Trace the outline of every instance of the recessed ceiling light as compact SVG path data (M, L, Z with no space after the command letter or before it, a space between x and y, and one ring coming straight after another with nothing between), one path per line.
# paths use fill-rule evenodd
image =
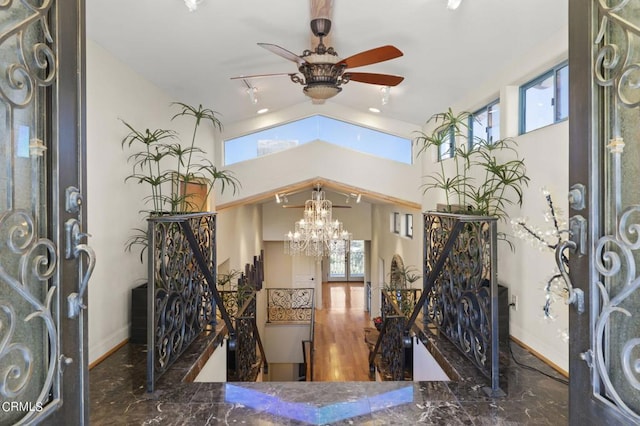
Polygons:
M381 112L380 109L374 107L370 107L369 110L371 112L375 113L379 113Z
M269 111L269 109L267 108L263 108L259 110L258 109L257 114L263 114Z
M448 0L447 8L451 10L453 10L457 9L460 5L462 0Z

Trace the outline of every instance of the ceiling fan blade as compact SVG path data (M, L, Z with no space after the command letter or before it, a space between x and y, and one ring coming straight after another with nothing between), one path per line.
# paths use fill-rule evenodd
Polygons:
M287 75L289 76L296 73L271 73L269 74L263 74L253 75L241 76L231 77L229 78L233 80L238 79L246 79L261 78L270 77L283 76Z
M403 53L395 47L390 45L386 45L359 53L342 60L340 63L345 63L347 68L353 68L381 62L403 56Z
M385 74L352 72L348 72L349 77L350 81L354 81L385 86L395 86L401 83L404 79L404 77L392 75Z
M307 62L306 60L292 52L288 51L288 50L274 44L264 43L256 43L260 46L270 51L275 54L291 61L296 62L299 66Z

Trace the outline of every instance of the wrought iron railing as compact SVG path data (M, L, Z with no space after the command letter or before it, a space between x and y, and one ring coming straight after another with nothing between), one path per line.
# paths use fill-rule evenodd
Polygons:
M242 303L239 299L238 290L218 290L221 298L221 301L232 320L236 318L238 311L242 307L238 305ZM215 311L217 314L216 319L222 321L222 315L220 310Z
M158 379L178 358L208 324L215 325L215 309L216 303L232 341L236 341L234 327L215 287L215 213L196 213L192 214L153 217L149 219L148 238L149 268L148 280L147 375L147 391L152 392Z
M195 215L190 217L179 216L156 217L149 219L149 268L148 303L152 327L147 328L148 355L147 366L147 388L151 392L156 381L180 355L213 317L211 294L209 287L197 266L193 261L193 252L179 222L185 221L193 228L199 250L203 253L208 268L214 268L215 224L215 215Z
M497 280L497 219L493 217L472 216L432 212L424 215L424 251L425 255L424 272L424 291L406 327L411 327L414 323L421 307L425 306L424 321L432 323L445 336L487 377L491 380L491 388L485 391L492 396L505 395L499 386L498 289Z
M313 320L314 298L314 288L267 288L267 322L273 323L276 322L298 322L307 323Z
M256 293L252 292L246 299L234 319L237 336L236 343L233 347L228 347L228 359L227 381L240 381L244 382L255 381L258 376L261 367L264 367L265 373L268 372L268 364L263 346L257 326L256 317Z
M310 328L309 339L302 341L303 351L303 356L305 367L306 374L305 372L306 381L313 381L314 373L314 364L315 342L314 344L315 336L315 309L312 309L310 324Z
M253 263L245 265L245 270L238 279L236 289L232 291L220 291L223 303L229 310L229 314L235 325L236 340L233 345L228 345L227 360L227 381L256 381L261 367L265 368L263 372L268 373L268 363L257 325L256 318L256 294L262 287L264 272L264 254L262 250L260 256L254 256Z
M369 356L370 371L375 372L377 366L383 380L401 381L412 378L411 366L407 362L407 349L411 348L411 339L407 328L408 320L407 316L401 312L400 307L396 304L395 290L391 291L382 290L382 306L381 310L383 320L379 335L375 345Z

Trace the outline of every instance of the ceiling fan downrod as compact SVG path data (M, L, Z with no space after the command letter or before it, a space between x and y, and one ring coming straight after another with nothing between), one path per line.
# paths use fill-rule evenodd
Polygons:
M328 53L333 55L337 55L337 54L332 47L327 48L323 42L323 38L329 34L331 27L331 20L324 18L316 18L311 20L310 25L312 32L315 36L319 38L319 42L314 52L309 53L321 54L320 55Z

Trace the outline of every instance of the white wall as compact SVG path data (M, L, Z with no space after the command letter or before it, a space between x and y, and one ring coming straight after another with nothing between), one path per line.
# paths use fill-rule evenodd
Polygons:
M420 203L420 193L414 183L420 179L420 165L410 165L366 154L321 141L315 141L284 151L230 165L226 168L234 173L242 182L241 198L249 197L271 191L291 184L309 180L319 177L350 185L364 191L391 195L401 199L417 203ZM226 193L218 198L218 204L224 204L233 198L232 193Z
M304 363L302 341L310 339L310 326L307 324L267 324L263 336L263 343L267 359L269 363Z
M302 218L304 208L284 208L273 200L263 204L263 237L265 241L281 241L288 232L294 230L295 223ZM352 200L349 204L350 208L333 208L332 220L340 220L345 228L351 233L354 240L370 240L372 235L371 210L371 204L364 202L356 203ZM288 197L290 206L302 205L311 198L311 192L304 191ZM344 196L326 190L326 200L332 201L333 205L346 205Z
M220 346L216 347L194 380L194 382L227 382L227 346L228 340L225 338Z
M91 40L87 40L87 179L88 231L91 235L89 242L96 252L97 260L89 290L89 362L93 362L129 336L130 307L130 289L146 281L147 268L139 259L139 252L126 253L124 247L134 228L146 228L146 221L139 211L150 208L141 201L148 193L145 187L132 181L125 183L124 178L131 173L131 165L127 163L129 152L121 147L121 141L129 132L119 119L125 120L137 129L175 129L183 138L184 143L189 143L193 126L187 118L169 120L178 110L170 105L174 100L159 88L143 78ZM210 152L214 144L214 133L208 126L202 126L195 144Z
M513 137L518 144L518 152L525 161L530 182L524 193L523 208L508 208L510 218L526 217L530 223L543 229L549 229L542 217L546 205L541 192L542 186L551 191L556 206L563 212L567 212L568 174L568 120L519 136L518 131L518 86L567 59L568 45L567 31L550 36L547 41L513 64L466 98L451 105L455 112L475 110L500 96L501 106L501 137ZM568 310L561 301L553 304L558 317L553 323L543 319L542 308L546 299L543 288L547 278L553 272L554 258L552 251L541 252L512 237L516 248L514 253L504 244L499 244L498 278L500 283L509 287L510 293L519 296L519 311L511 310L510 329L511 335L523 342L566 371L568 367L568 344L562 335L568 328ZM433 150L422 157L423 174L428 175L441 166L435 160L437 153ZM433 210L438 202L444 202L444 196L433 191L423 198L423 210ZM512 235L513 231L510 223L501 222L498 230ZM446 170L453 170L453 160L445 160Z
M401 256L406 267L412 266L416 268L418 274L422 275L422 230L423 228L421 211L388 205L373 205L372 210L372 232L370 264L371 268L372 298L371 317L380 315L380 292L382 283L389 283L389 267L393 257L396 253ZM413 238L408 238L400 234L396 234L391 231L390 219L395 212L399 212L402 218L408 213L413 214L413 221L414 225ZM384 260L385 268L384 276L380 276L380 272L378 266L380 259ZM422 279L412 284L416 288L422 288Z
M216 238L217 242L217 265L227 261L229 268L244 271L246 263L252 264L254 256L259 255L263 245L261 228L262 226L262 210L260 206L252 205L247 205L223 210L217 212L217 234Z
M146 228L146 222L138 211L144 208L141 200L146 195L145 188L132 182L125 183L124 179L131 171L131 167L127 162L128 153L121 148L121 141L128 132L118 118L123 119L135 126L144 126L149 128L166 127L170 116L169 105L171 101L164 92L144 79L92 41L87 39L87 175L88 189L87 193L89 242L96 252L97 262L90 284L89 293L89 360L93 361L129 336L129 321L130 289L138 284L146 282L146 266L140 262L138 252L126 253L124 248L133 228Z
M413 381L450 381L450 379L435 359L431 353L424 345L420 339L414 336L413 338Z

